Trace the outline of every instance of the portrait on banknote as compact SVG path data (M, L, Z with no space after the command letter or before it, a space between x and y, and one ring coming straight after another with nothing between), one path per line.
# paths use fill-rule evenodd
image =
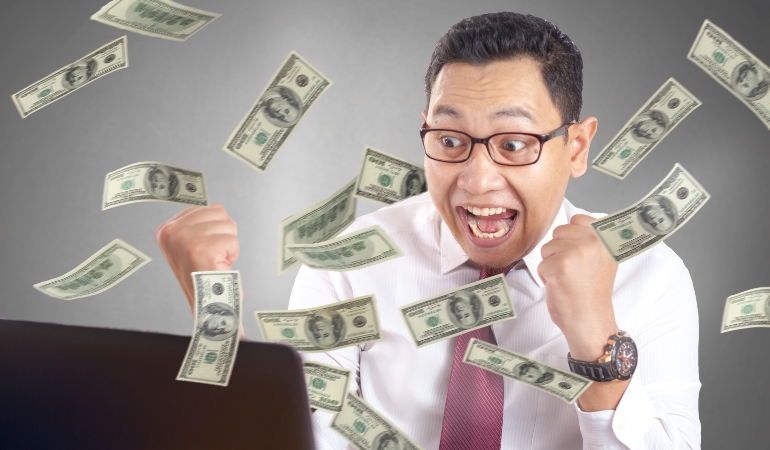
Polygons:
M205 306L202 312L203 320L201 324L202 335L207 339L213 341L219 341L227 339L233 336L238 330L239 323L236 318L236 313L229 305L219 302L211 303ZM217 284L211 287L214 294L219 295L223 292L217 289Z
M331 348L337 345L343 338L345 334L345 323L343 317L335 311L320 311L307 318L305 325L306 334L312 343L321 348Z
M285 86L276 86L267 90L264 95L264 111L266 119L271 123L276 126L285 128L296 124L302 116L302 103L299 94Z
M554 373L544 369L534 362L525 362L517 365L514 369L514 376L521 381L530 382L539 385L546 384L554 379Z
M179 181L177 176L172 169L167 166L157 165L147 170L145 177L144 183L146 191L158 199L166 200L175 198L179 191Z
M471 328L477 325L480 321L483 315L483 306L479 297L474 293L470 291L458 291L447 304L450 320L457 326L461 328Z
M403 179L400 192L403 199L420 194L428 189L423 174L415 170L411 170Z
M745 61L734 68L731 75L731 81L733 89L739 94L747 100L756 101L764 97L767 93L770 83L770 75L764 70L756 64L750 61Z
M642 227L648 232L655 235L665 235L674 229L678 216L678 212L672 201L666 197L661 195L657 195L647 199L639 205L637 213Z
M656 141L662 137L667 131L669 124L669 120L664 112L657 110L650 110L641 114L634 123L631 128L631 136L640 143L651 143Z
M97 61L93 58L73 64L71 68L64 73L62 81L62 86L68 89L74 89L88 82L96 71L97 65Z
M392 431L384 431L375 437L372 443L372 448L375 450L401 450L403 447L396 433Z

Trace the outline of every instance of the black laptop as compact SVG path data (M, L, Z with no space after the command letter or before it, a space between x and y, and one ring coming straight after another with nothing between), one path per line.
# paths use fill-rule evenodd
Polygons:
M284 345L241 341L228 387L223 387L175 380L189 344L189 337L130 331L69 326L6 320L0 320L0 448L6 450L29 449L253 449L310 450L314 448L309 407L301 360L295 350Z

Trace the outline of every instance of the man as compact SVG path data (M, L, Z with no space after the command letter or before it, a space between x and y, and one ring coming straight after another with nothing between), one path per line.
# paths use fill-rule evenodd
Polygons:
M179 181L177 175L171 171L168 167L159 165L148 169L145 175L145 188L149 194L159 199L171 199L175 197L178 192L179 186Z
M230 306L224 303L217 302L211 303L205 306L202 313L203 320L201 326L202 333L204 337L210 340L217 341L223 340L228 338L235 334L238 330L238 324L236 320L235 313Z
M422 113L427 192L357 219L345 233L378 223L405 253L404 257L351 272L327 272L301 267L289 303L289 309L321 306L367 294L376 293L383 340L304 357L349 368L356 374L350 388L427 450L446 449L659 449L700 447L697 307L690 277L681 260L666 246L661 244L617 266L588 225L594 218L563 199L569 178L585 173L590 142L596 131L597 119L579 117L582 103L582 57L572 41L546 20L511 12L471 17L451 27L435 47L426 76L427 109ZM568 355L581 366L597 364L611 338L622 339L620 329L629 333L639 349L638 367L631 378L593 383L572 406L519 382L462 363L462 337L484 329L489 342L567 371ZM519 317L416 349L398 312L400 306L462 286L500 271L505 277ZM189 271L228 268L239 254L235 225L221 205L186 210L160 226L155 235L188 299L192 301ZM327 426L331 416L319 410L312 415L318 449L353 448ZM471 378L488 383L482 386L451 382Z
M268 120L275 125L281 127L288 127L297 123L301 117L302 105L298 94L289 88L282 86L278 86L268 91L265 95L265 106L263 110Z
M770 85L770 81L768 81L768 74L755 64L747 61L737 66L733 69L732 80L734 89L744 98L751 101L756 101L762 98L767 92Z
M659 140L667 130L669 122L667 117L663 112L655 110L650 110L642 115L633 125L631 129L632 136L638 141L642 143L650 143Z
M530 363L522 363L515 367L514 370L515 375L520 379L524 380L528 380L533 383L539 385L548 383L554 379L554 373L544 370L538 365L534 363Z
M333 312L330 315L324 311L309 317L305 325L308 336L314 344L322 348L330 348L334 346L343 338L344 320L339 313Z
M639 207L638 216L640 221L645 230L656 235L664 235L673 230L677 219L677 211L676 207L671 200L663 196L655 196L643 202Z
M463 328L470 328L475 326L480 320L482 316L482 310L481 301L473 292L461 291L456 293L452 299L448 303L448 307L457 325Z

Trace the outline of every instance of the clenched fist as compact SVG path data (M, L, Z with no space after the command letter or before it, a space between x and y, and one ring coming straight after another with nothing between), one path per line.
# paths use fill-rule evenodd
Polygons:
M237 233L237 225L221 204L213 204L208 207L192 207L184 210L160 225L155 232L155 239L177 279L192 309L194 304L194 288L190 272L218 270L230 270L232 265L239 255L240 249Z

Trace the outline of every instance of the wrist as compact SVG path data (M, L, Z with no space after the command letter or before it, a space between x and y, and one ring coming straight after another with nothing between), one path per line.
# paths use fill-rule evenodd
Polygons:
M598 360L604 353L608 338L616 333L620 330L615 322L613 321L600 326L591 326L565 335L571 356L576 360L593 362Z

